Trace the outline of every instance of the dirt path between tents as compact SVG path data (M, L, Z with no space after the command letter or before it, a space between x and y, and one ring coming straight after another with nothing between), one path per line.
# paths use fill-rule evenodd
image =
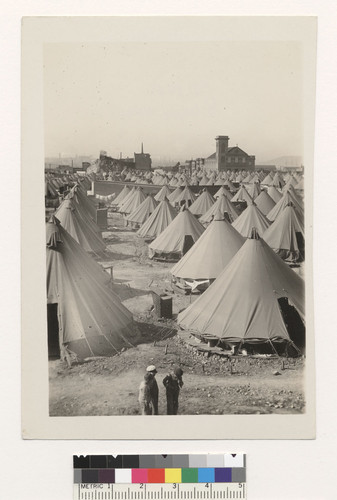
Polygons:
M165 391L161 381L170 368L177 365L182 366L184 373L184 386L181 392L179 414L236 414L301 413L304 409L304 402L302 386L303 364L302 359L287 361L283 370L281 360L276 358L235 358L232 362L220 357L207 357L196 352L187 346L172 332L172 337L163 340L159 338L171 333L169 329L158 328L152 327L151 335L147 332L147 343L142 343L114 357L89 360L85 363L67 367L59 361L50 361L50 414L54 416L67 415L135 415L139 413L138 401L138 388L143 376L145 368L148 364L155 364L158 370L157 379L160 390L159 407L160 414L166 414ZM154 343L155 338L159 339Z
M230 362L225 358L199 353L184 343L176 333L175 316L197 298L173 293L173 320L160 321L154 317L151 292L172 294L169 271L173 264L150 261L147 256L147 246L144 240L137 237L135 233L124 226L121 216L115 214L109 221L109 230L103 234L109 250L103 264L113 266L113 280L111 285L118 294L126 307L133 313L140 334L137 345L111 358L95 358L69 368L58 360L49 360L50 388L50 416L135 415L139 413L138 400L138 388L147 365L155 364L158 371L157 378L160 391L159 402L159 414L166 414L165 392L162 380L170 368L179 364L184 370L184 386L181 392L179 406L179 414L239 414L302 413L305 409L303 382L304 360L286 360L283 366L281 358L266 358L236 357Z

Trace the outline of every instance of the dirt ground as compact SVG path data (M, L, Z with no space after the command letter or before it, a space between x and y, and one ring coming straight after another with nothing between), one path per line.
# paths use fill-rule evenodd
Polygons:
M113 266L113 288L119 295L124 304L133 314L139 334L137 345L113 357L90 359L70 367L58 360L49 360L50 390L50 416L131 415L139 414L138 389L147 365L155 363L158 373L156 377L159 385L159 414L166 414L165 389L161 381L171 368L178 365L184 369L184 382L179 401L179 414L239 414L302 413L305 409L303 385L304 360L300 358L294 359L285 359L274 357L227 357L201 352L184 341L178 333L175 320L160 320L155 317L151 292L173 294L173 317L196 298L174 293L170 284L169 270L173 264L155 262L148 259L146 241L137 237L135 231L125 227L120 214L111 214L108 231L103 234L109 250L102 264Z

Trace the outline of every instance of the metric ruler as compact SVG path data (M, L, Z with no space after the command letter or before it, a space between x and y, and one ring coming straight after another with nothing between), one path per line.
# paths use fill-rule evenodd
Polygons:
M246 500L246 459L244 454L231 454L185 455L100 455L74 456L74 477L73 500L195 500L210 499L218 500L237 499Z
M73 500L181 500L194 500L211 499L218 500L237 499L246 500L246 484L242 483L220 484L222 483L175 484L133 484L129 485L125 484L74 484Z

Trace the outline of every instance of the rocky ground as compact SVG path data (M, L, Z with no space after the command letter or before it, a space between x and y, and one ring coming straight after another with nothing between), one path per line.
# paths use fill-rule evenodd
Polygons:
M304 360L300 358L287 360L275 357L230 357L202 352L186 343L177 332L175 318L178 312L186 307L195 297L172 293L169 271L172 264L153 262L148 259L146 242L137 237L134 231L124 227L122 218L114 213L109 221L110 226L104 235L109 251L102 264L113 266L113 287L125 305L133 313L139 333L138 344L114 357L89 359L82 363L69 367L58 360L49 360L50 386L50 412L51 416L86 415L135 415L139 413L138 398L138 388L147 365L155 364L158 370L157 379L160 390L159 405L159 414L166 414L165 391L161 381L171 368L178 365L184 369L184 385L180 393L179 414L257 414L284 413L291 414L302 413L305 409L303 386ZM173 294L173 319L161 321L154 315L151 291Z

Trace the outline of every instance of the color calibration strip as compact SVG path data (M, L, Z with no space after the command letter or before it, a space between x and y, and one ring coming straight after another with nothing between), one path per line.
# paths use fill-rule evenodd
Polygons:
M206 455L101 455L74 456L74 484L196 484L203 483L207 484L224 483L246 483L246 458L244 454L208 454Z

